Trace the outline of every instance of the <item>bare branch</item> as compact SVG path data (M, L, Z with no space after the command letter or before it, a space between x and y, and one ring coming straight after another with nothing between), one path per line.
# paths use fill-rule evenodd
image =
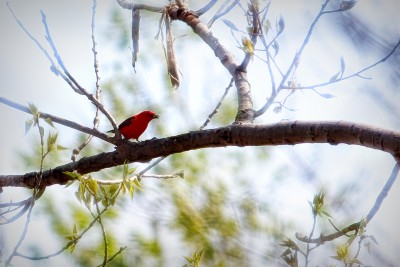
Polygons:
M134 176L130 178L125 180L125 181L132 181L135 179L151 178L158 179L174 179L180 177L182 177L183 173L183 171L178 171L178 172L171 174L164 175L150 174L144 175L146 174L132 175ZM96 180L99 185L106 185L121 184L124 180Z
M47 113L40 112L39 114L40 118L45 119L51 119L51 121L79 131L91 135L95 136L98 138L110 143L115 144L118 142L115 138L112 138L105 134L94 129L88 128L72 121L67 120ZM29 108L7 99L2 97L0 97L0 102L14 108L27 113L31 115L31 112Z
M397 178L400 168L400 164L398 161L393 168L392 172L386 183L382 189L374 204L374 205L369 212L366 218L367 222L370 222L375 215L376 214L387 195Z
M209 0L211 1L202 8L194 12L199 16L201 16L202 15L211 9L217 2L217 0Z
M208 23L207 25L210 29L212 25L216 20L225 15L235 7L239 2L239 0L234 0L231 4L230 6L226 7L226 9L222 11L222 10L230 1L231 0L226 0L221 6L218 10L217 12L211 19ZM196 12L196 13L199 17L201 15Z
M361 74L370 69L384 62L393 55L393 54L400 46L400 38L399 40L393 47L390 51L389 53L379 60L360 70L350 75L343 77L340 78L336 80L313 85L303 86L294 87L290 86L283 86L280 88L285 89L313 89L319 87L327 86L328 85L346 80L352 78L356 77L360 77L365 79L365 77L362 77Z
M158 7L145 4L140 4L128 3L127 1L123 0L116 0L116 1L122 8L131 10L135 9L139 9L146 10L148 11L161 13L163 11L163 7Z
M322 6L320 11L311 24L309 29L303 42L299 49L294 56L291 64L282 79L277 89L277 93L271 95L271 96L261 109L257 110L255 114L255 117L257 117L265 113L265 112L271 105L273 103L276 96L282 88L296 64L307 44L312 35L314 29L322 15L325 14L324 11L329 2L329 0L325 0L325 1Z
M301 241L306 243L309 244L309 243L322 244L326 242L334 240L348 233L353 231L357 232L360 227L361 222L359 222L350 225L337 232L327 235L321 235L320 237L316 238L310 238L306 236L303 236L298 233L296 233L296 238Z
M82 94L86 96L107 118L110 122L114 128L118 128L115 121L111 114L107 111L102 103L96 97L91 94L84 88L80 85L70 73L64 64L62 60L52 39L48 26L47 22L46 17L43 11L41 11L42 17L42 22L45 28L46 34L46 39L50 45L53 51L54 55L63 71L65 74L69 79L76 87L80 92Z
M92 228L93 226L98 220L108 209L104 208L91 222L74 240L71 240L64 245L64 247L53 253L45 256L41 256L37 257L33 256L28 256L21 253L16 252L16 256L31 260L42 260L51 258L59 255L69 248L70 247L78 242L86 232Z
M99 68L97 56L96 43L94 31L95 29L95 16L96 12L97 2L96 0L93 0L92 13L92 19L91 28L92 32L91 36L92 40L92 48L94 65L94 69L96 80L96 100L97 98L100 102L100 96L101 92L99 83L100 79L99 74ZM75 161L78 154L89 144L92 139L93 135L89 135L83 143L73 150L73 153L70 160ZM97 129L99 125L100 120L99 119L99 109L100 108L96 107L95 117L93 120L93 129Z
M226 88L225 91L220 100L214 109L207 118L205 122L203 124L199 129L200 130L204 129L211 120L214 115L217 114L219 108L222 104L222 102L226 96L233 84L233 80L232 78L229 84Z

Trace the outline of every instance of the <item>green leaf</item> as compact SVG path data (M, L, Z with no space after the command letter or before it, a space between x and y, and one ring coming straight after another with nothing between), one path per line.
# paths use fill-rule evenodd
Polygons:
M38 117L39 113L37 106L30 102L28 104L29 109L31 113L34 117Z
M131 200L132 200L134 195L135 189L136 188L132 186L129 188L129 192Z
M25 133L26 135L28 131L29 131L33 124L33 120L32 118L25 121Z
M329 82L333 82L337 80L341 72L340 71L338 72L330 78Z
M284 16L280 16L278 23L277 21L276 29L278 33L279 36L284 30L285 28L285 21L283 17Z
M253 55L254 53L254 45L252 41L248 38L247 37L243 37L242 40L243 49L245 52L246 53Z
M57 145L56 149L59 150L68 150L68 148L61 145Z
M135 178L136 179L134 179L131 181L132 185L139 189L139 190L143 190L141 187L139 180Z
M378 241L376 239L372 234L370 237L370 239L377 245L379 245Z
M340 10L342 11L346 11L351 9L352 8L357 4L357 0L351 0L347 1L342 1L340 6Z
M39 128L39 133L41 138L45 137L44 136L44 129L41 125Z
M91 178L87 180L87 186L89 190L90 190L93 195L97 197L98 195L98 185L97 180Z
M341 73L343 76L343 74L345 70L345 62L343 57L341 55L340 59L341 65Z
M123 176L124 180L128 175L128 172L129 166L127 162L128 161L125 161L123 167Z
M74 224L73 231L73 235L76 236L78 234L76 224Z
M76 198L80 203L82 200L80 197L80 194L78 190L77 192L74 193Z
M109 191L110 197L113 197L115 195L119 188L119 184L114 184L110 185Z
M44 121L54 128L55 128L51 119L51 118L48 117L44 119Z
M184 170L181 170L177 172L176 175L181 178L184 179Z
M271 23L269 19L267 19L264 24L264 33L266 37L271 27Z
M69 180L65 185L64 187L67 188L72 185L75 181L76 180Z
M352 234L347 241L346 244L350 246L357 236L356 234Z
M278 245L282 246L287 247L294 250L299 250L299 247L298 246L292 239L288 238L287 239L283 241L284 242Z
M128 175L128 176L133 174L136 170L138 168L134 167L132 168L130 168L127 173Z
M47 142L47 152L50 152L56 150L57 148L56 142L58 137L58 134L53 134L49 133L48 135Z
M69 176L74 179L81 180L82 178L82 177L79 173L75 172L72 172L67 171L63 172L63 173Z
M337 96L328 93L324 93L322 94L318 94L322 97L328 99L334 98Z
M327 211L323 210L323 211L320 212L328 217L333 218Z
M278 42L275 40L273 40L275 41L271 44L275 51L274 57L276 57L276 56L279 52L280 47Z
M233 22L230 21L225 19L221 19L224 23L226 25L232 30L234 31L238 31L240 32L242 31L238 29Z

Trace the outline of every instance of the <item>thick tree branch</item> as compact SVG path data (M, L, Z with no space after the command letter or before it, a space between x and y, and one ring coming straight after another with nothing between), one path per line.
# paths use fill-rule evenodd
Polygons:
M332 145L341 144L358 145L383 151L395 156L396 160L400 159L400 132L395 132L366 125L340 121L336 122L319 121L315 122L305 122L296 121L292 122L284 122L268 125L233 125L215 129L195 131L167 138L153 139L137 143L127 142L117 147L115 151L103 153L89 157L83 158L78 161L63 165L43 172L41 186L44 187L56 184L65 184L72 178L64 173L75 171L83 175L89 173L124 164L125 161L132 162L147 162L155 158L197 149L218 147L237 146L262 146L293 145L305 143L327 143ZM0 175L0 188L12 186L25 187L33 187L37 173L33 172L22 175Z
M234 80L238 95L238 112L235 121L237 123L252 123L254 119L255 113L251 96L250 84L247 78L247 74L245 70L242 70L230 51L215 37L206 24L202 23L195 12L182 8L177 5L171 4L167 9L168 14L172 20L181 20L191 27L196 34L212 49L223 65L229 72Z

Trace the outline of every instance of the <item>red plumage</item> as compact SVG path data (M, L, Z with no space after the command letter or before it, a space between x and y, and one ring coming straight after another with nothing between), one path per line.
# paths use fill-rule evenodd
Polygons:
M127 139L134 139L138 140L141 134L145 131L147 127L149 122L154 119L159 118L159 116L152 111L150 111L146 110L123 121L118 127L119 130L122 136L123 136ZM116 132L113 130L109 131L107 132Z

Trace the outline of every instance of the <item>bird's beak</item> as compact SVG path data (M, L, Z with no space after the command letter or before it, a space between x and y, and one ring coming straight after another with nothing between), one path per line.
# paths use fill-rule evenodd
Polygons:
M159 117L158 113L157 115L156 113L153 118L156 119L160 118Z

